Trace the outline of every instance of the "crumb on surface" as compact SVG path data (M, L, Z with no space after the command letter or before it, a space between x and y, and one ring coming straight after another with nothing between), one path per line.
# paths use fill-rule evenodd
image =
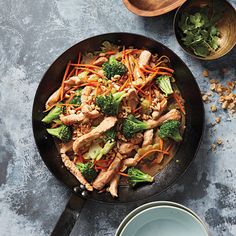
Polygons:
M202 73L204 77L209 77L209 71L207 69L203 70L203 73Z
M211 150L214 151L216 150L216 144L213 143L211 146Z
M216 116L215 121L217 124L221 122L221 117L217 117Z
M223 142L222 141L219 137L216 142L218 145L222 145Z
M209 98L207 94L204 94L202 97L202 99L204 102L208 102L209 100Z
M211 105L211 110L212 112L216 112L217 110L217 109L216 105Z

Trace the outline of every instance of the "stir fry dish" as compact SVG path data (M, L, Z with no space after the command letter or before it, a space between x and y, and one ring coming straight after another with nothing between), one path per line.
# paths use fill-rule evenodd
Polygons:
M60 86L47 100L45 114L42 120L47 127L47 132L54 137L64 165L88 191L98 190L100 192L108 191L114 197L118 197L118 184L128 184L135 188L144 183L153 183L154 175L162 169L173 157L182 138L185 126L185 112L184 101L175 83L174 70L168 57L164 55L152 54L149 50L114 45L106 41L101 46L101 51L79 53L76 62L69 61L65 69L64 77Z

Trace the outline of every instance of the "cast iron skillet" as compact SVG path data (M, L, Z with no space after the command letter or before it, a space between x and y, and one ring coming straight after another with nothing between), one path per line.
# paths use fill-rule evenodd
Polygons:
M86 199L96 200L102 202L118 203L125 202L134 202L155 195L159 194L164 191L173 184L175 180L183 174L194 158L200 142L203 131L204 121L204 109L199 88L191 72L182 60L171 50L162 44L152 39L139 35L128 33L109 33L92 37L76 44L63 53L48 69L39 85L34 99L32 119L33 123L33 130L36 143L41 156L50 171L54 174L56 178L70 188L74 193L69 201L52 234L53 235L69 235L77 219ZM183 141L174 158L179 160L179 162L171 161L155 178L155 183L149 185L145 185L136 189L132 189L127 186L120 186L119 191L119 198L113 199L108 192L100 194L95 191L88 194L75 178L63 165L53 139L46 131L46 127L41 121L44 115L43 112L45 103L48 98L60 85L66 65L70 59L75 61L79 51L82 52L98 50L101 44L105 39L119 45L132 46L139 48L144 48L148 49L152 52L161 55L165 54L170 58L172 67L175 69L175 77L179 88L185 101L186 113L186 128Z

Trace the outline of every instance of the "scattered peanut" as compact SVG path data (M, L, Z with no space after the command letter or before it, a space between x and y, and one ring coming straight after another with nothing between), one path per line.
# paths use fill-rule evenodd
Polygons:
M216 123L220 123L221 121L221 117L216 117L215 120Z
M210 76L209 75L209 71L208 70L204 70L203 72L203 76L206 77Z
M214 112L218 111L217 110L217 107L214 105L211 106L211 111Z

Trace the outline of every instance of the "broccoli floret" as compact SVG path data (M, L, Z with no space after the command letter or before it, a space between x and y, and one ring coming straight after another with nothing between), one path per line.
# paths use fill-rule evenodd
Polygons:
M109 79L110 79L116 75L120 75L120 76L124 75L127 71L127 67L122 63L116 60L114 56L112 56L108 59L110 60L102 65L102 66L105 76Z
M110 141L114 141L116 138L116 133L117 135L115 128L114 127L109 130L105 132L105 136L104 140L105 142Z
M81 96L74 96L69 103L70 104L80 105L79 106L81 105Z
M120 92L118 92L114 94L104 95L106 96L98 96L96 99L96 104L101 110L104 114L109 115L117 115L119 111L119 106L122 100L126 95L126 92L124 91Z
M58 119L61 113L63 113L63 107L61 106L55 106L42 120L42 122L49 124L50 123L55 119Z
M92 163L90 162L86 162L88 163L83 164L85 163L79 163L76 165L78 169L85 178L87 180L90 182L91 182L97 177L97 173L94 167L92 167Z
M153 182L154 180L154 178L148 174L145 173L136 168L132 167L130 168L129 168L128 172L128 176L129 184L133 187L137 184L143 182Z
M81 104L81 96L83 88L84 87L81 87L75 91L75 95L71 100L69 103L71 104L75 104L80 106Z
M132 138L133 135L138 132L148 129L149 127L147 123L139 120L134 117L133 115L130 115L124 120L122 128L122 132L126 139L127 138Z
M165 94L167 96L173 93L173 91L170 80L170 76L164 75L159 77L158 77L156 81L156 82L159 87Z
M54 136L60 139L64 142L67 142L71 140L72 136L72 131L71 127L64 125L62 125L56 128L51 128L47 129L47 132L53 136Z
M159 137L164 139L165 138L170 138L178 142L182 141L182 138L179 131L180 122L175 120L171 120L164 123L164 124L160 126L160 129L158 133Z

